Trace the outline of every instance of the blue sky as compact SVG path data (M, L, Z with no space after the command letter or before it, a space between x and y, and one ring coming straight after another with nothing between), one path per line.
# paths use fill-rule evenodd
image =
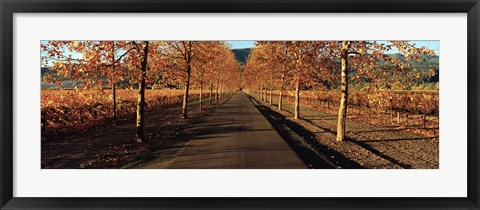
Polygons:
M255 41L227 41L231 46L232 49L246 48L250 48L253 47Z
M424 46L431 50L434 50L435 54L439 55L440 41L436 40L432 40L430 41L408 41L411 43L415 44L415 47L420 47ZM395 53L398 52L395 48L391 53Z

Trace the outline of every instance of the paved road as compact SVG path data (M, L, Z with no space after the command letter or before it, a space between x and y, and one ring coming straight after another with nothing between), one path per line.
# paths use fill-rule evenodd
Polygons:
M259 169L276 168L286 169L295 168L308 168L305 164L275 130L272 126L256 108L244 92L240 91L235 95L226 103L217 107L207 121L185 131L193 138L180 154L173 161L168 168L227 168L231 169L250 168L261 168Z

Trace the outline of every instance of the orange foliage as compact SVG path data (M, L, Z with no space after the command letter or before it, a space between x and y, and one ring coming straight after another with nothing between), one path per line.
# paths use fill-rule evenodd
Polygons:
M112 116L113 108L111 104L112 98L112 91L104 90L42 90L41 95L41 104L42 126L46 126L48 130L52 129L56 131L78 130L82 130L102 124L109 120ZM183 91L179 90L146 90L146 110L156 108L168 108L180 105L182 103ZM117 98L118 102L117 113L120 117L135 113L136 107L136 99L138 90L117 90ZM194 90L190 92L190 97L194 100L199 99L199 91ZM203 94L204 98L208 94Z

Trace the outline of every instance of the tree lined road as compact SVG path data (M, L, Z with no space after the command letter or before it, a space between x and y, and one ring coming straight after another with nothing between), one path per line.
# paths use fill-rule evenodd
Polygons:
M255 41L252 48L245 49L242 55L235 53L227 41L199 41L187 40L165 41L139 40L52 40L40 42L41 62L42 100L41 118L42 168L201 168L308 168L382 168L386 168L385 164L378 162L365 166L373 158L382 158L403 168L438 168L439 96L438 92L439 58L435 50L428 49L427 45L438 43L427 41L419 46L414 41L341 41L294 41ZM403 143L426 138L436 140L428 151L420 144ZM422 164L407 155L407 151L421 158L427 155L429 164ZM417 134L397 136L398 130L403 130ZM214 103L204 104L206 95L211 102L214 93ZM258 98L254 100L239 88Z
M210 117L203 123L194 126L185 131L192 138L189 143L167 168L227 168L233 169L250 168L275 168L279 169L302 168L308 168L305 164L250 101L246 93L240 91L233 96L229 101L224 104L217 107Z

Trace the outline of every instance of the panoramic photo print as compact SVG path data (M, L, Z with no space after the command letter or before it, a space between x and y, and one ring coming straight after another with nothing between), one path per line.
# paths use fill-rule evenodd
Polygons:
M96 40L46 40L40 42L41 94L41 169L320 169L439 169L439 76L440 42L434 40L396 41L382 40L361 40L353 41L331 40L300 41L292 40L277 41L259 40L228 41Z

